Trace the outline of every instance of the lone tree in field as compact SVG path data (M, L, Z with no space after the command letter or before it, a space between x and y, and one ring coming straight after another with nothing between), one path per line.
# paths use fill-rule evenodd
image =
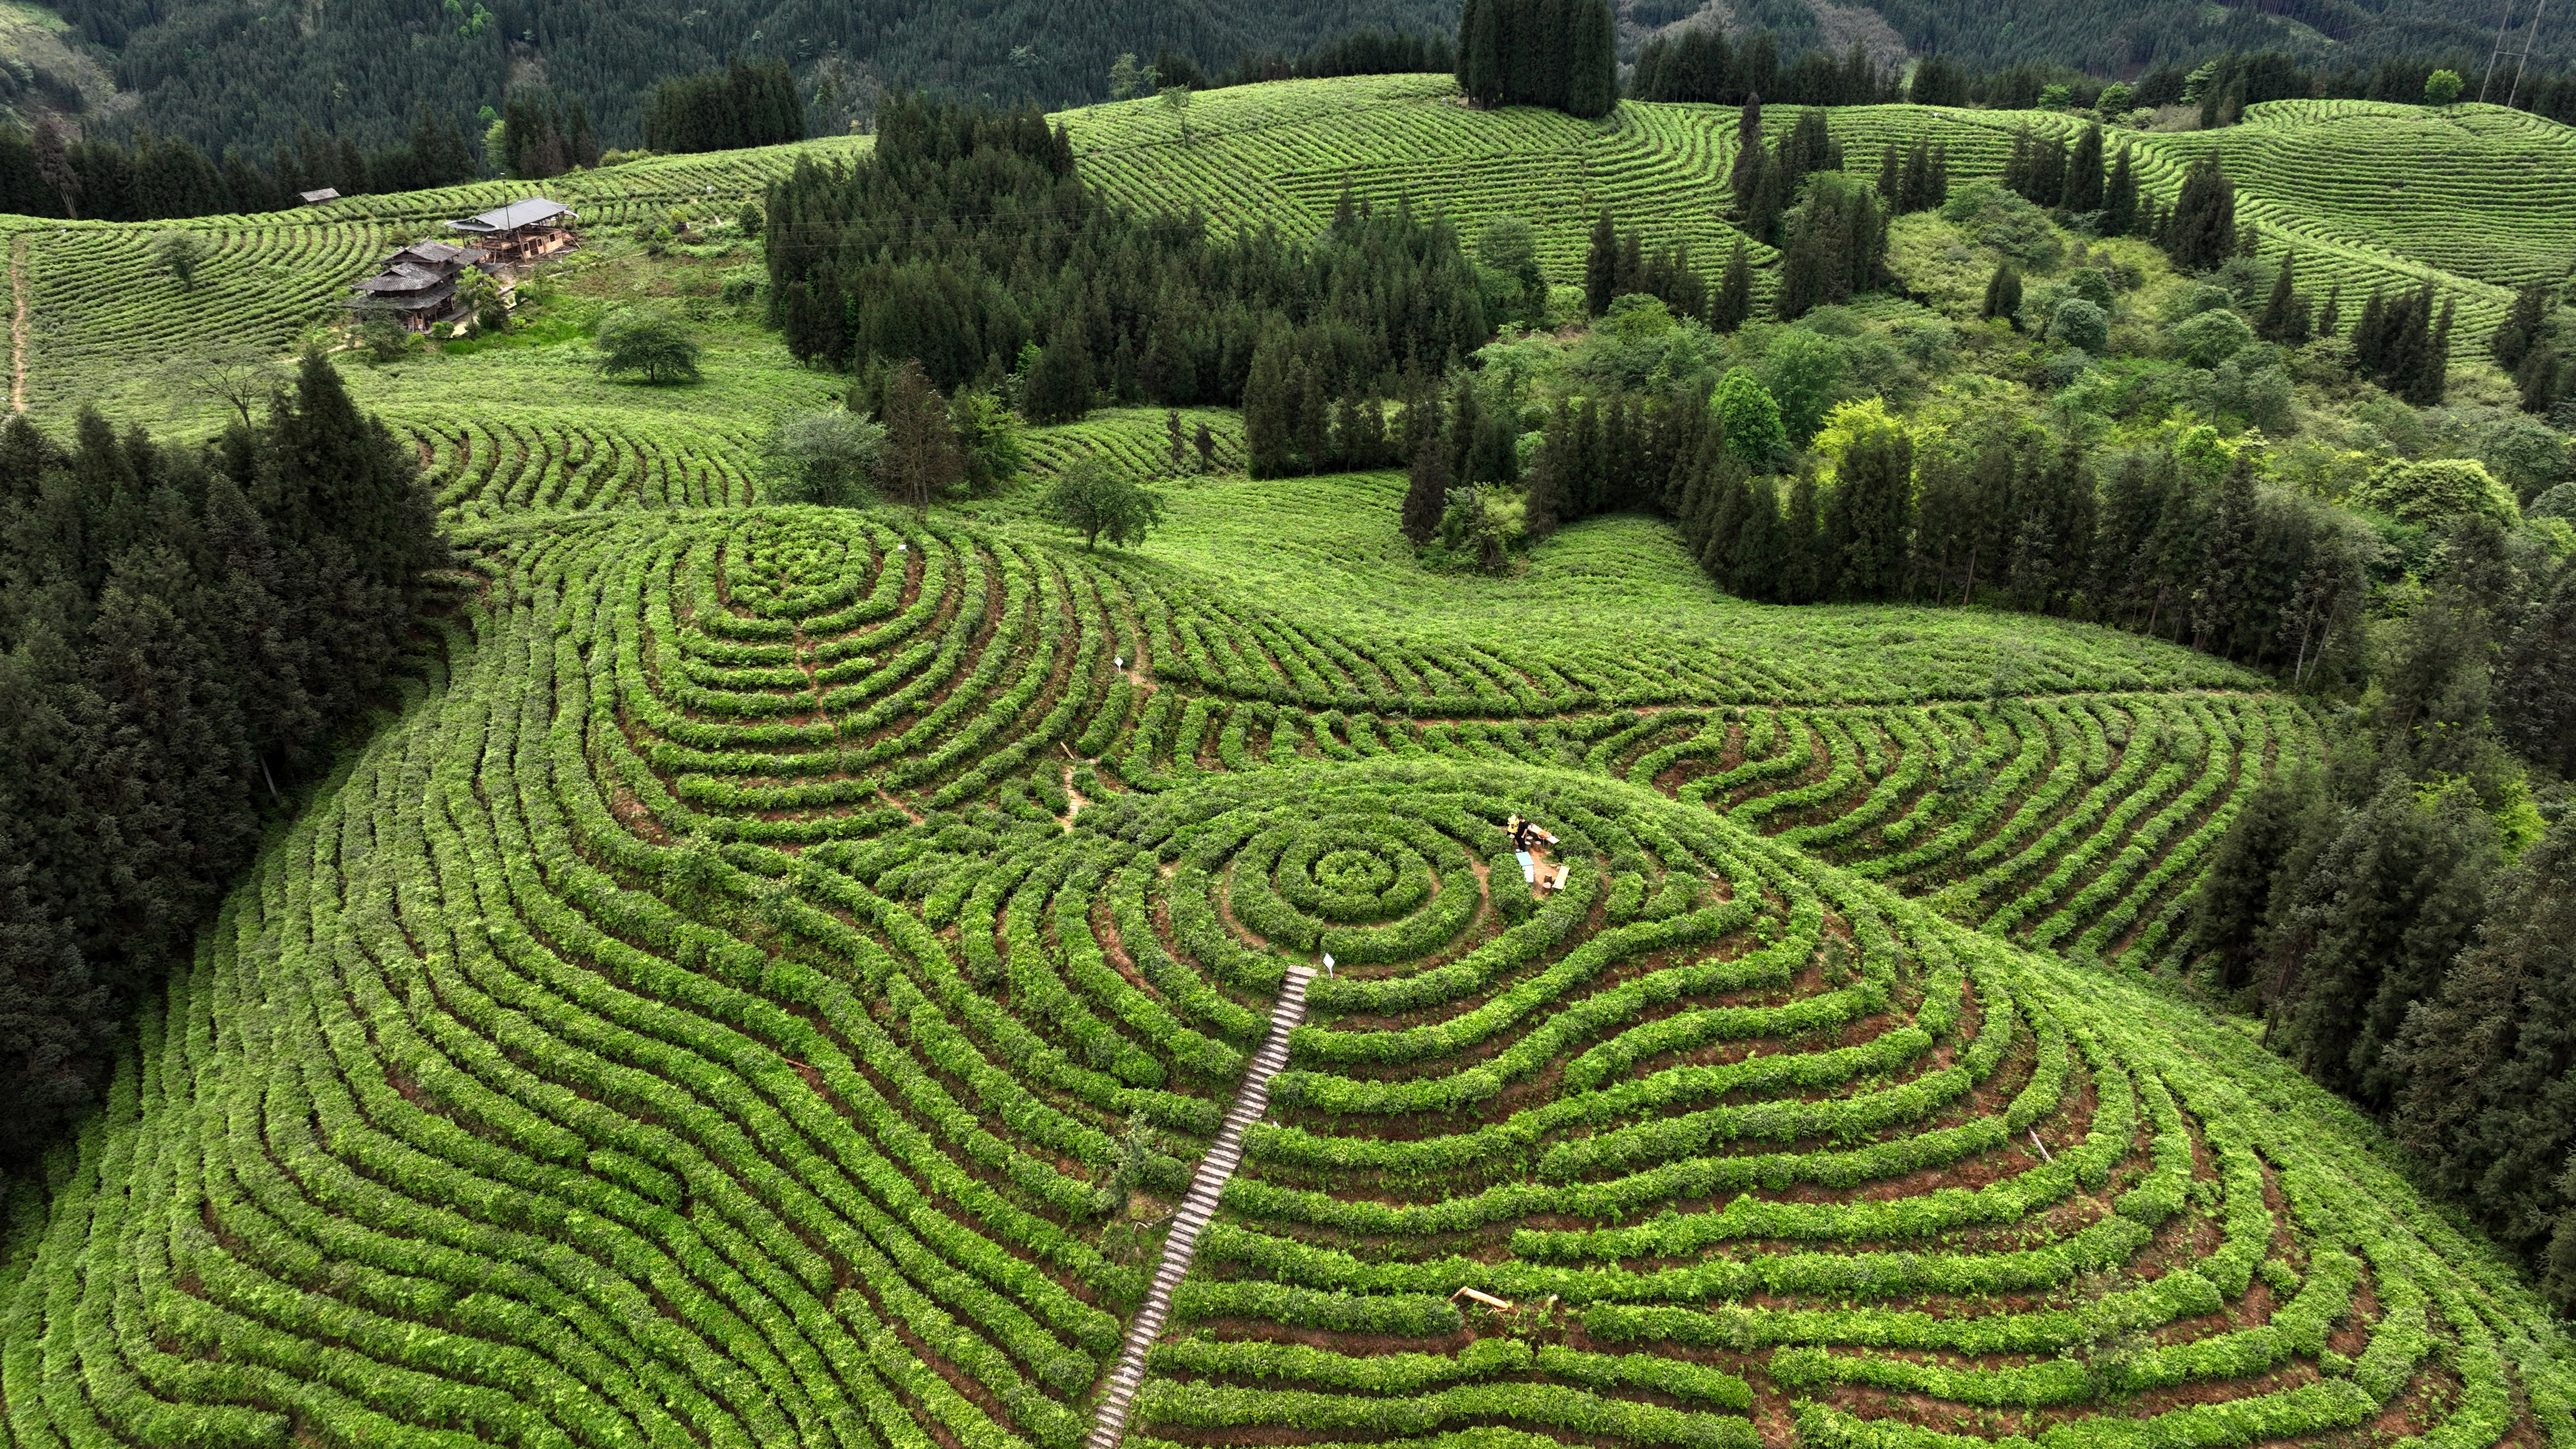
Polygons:
M1094 549L1104 534L1118 548L1143 541L1149 529L1164 522L1161 495L1118 472L1095 455L1081 459L1060 474L1046 495L1045 508L1067 527L1085 536L1087 547Z
M2464 89L2464 78L2456 72L2448 69L2437 69L2430 73L2425 83L2425 101L2432 106L2448 106L2456 102Z
M169 392L199 403L219 404L234 411L245 429L253 426L252 407L269 402L272 395L289 383L291 375L279 361L250 343L226 343L199 354L174 359L161 370Z
M193 290L195 270L213 249L199 233L185 231L170 231L157 234L151 245L155 259L186 290Z
M600 325L594 340L602 373L609 375L640 373L648 384L699 379L701 348L695 339L673 319L655 312L630 310L618 313Z
M888 383L882 415L887 449L880 475L880 485L889 498L923 513L932 500L964 478L967 463L950 420L947 402L929 380L919 360L907 359Z
M881 425L838 407L794 414L780 420L764 443L763 454L771 501L849 507L864 503L883 454L886 429Z

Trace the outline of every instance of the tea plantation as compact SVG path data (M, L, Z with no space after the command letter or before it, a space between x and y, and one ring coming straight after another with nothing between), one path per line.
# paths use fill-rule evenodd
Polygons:
M771 1446L919 1449L1180 1449L1361 1444L1419 1449L2228 1449L2277 1444L2576 1447L2569 1340L2509 1264L2413 1193L2376 1130L2238 1029L2151 985L2219 836L2263 776L2317 756L2326 721L2258 674L2132 634L1990 610L1756 606L1717 593L1665 525L1627 514L1566 528L1507 579L1429 573L1396 531L1399 475L1247 480L1240 417L1209 411L1217 473L1171 491L1169 522L1139 551L1086 553L1018 496L921 514L769 505L756 447L770 411L836 385L745 339L711 351L709 386L672 403L596 381L542 345L352 370L352 389L413 447L465 567L390 719L293 822L134 1028L106 1109L0 1220L0 1446ZM1627 104L1605 123L1463 111L1440 80L1375 78L1210 92L1179 120L1141 103L1072 117L1082 163L1124 197L1294 228L1328 217L1340 188L1474 217L1489 196L1563 200L1542 248L1552 278L1580 273L1579 221L1605 203L1716 262L1731 113ZM2284 107L2220 135L2273 244L2362 280L2420 275L2499 314L2516 275L2465 210L2439 235L2357 199L2360 173L2264 159L2375 142L2369 107ZM139 405L127 379L184 321L135 228L48 224L12 234L26 397ZM268 343L298 337L386 243L506 187L195 225L220 240L187 302ZM575 179L565 198L607 222L753 186L793 160L786 150L647 162ZM1979 112L1835 111L1847 147L1933 133L1963 175L1999 166L2011 133ZM1040 473L1090 455L1153 472L1165 416L1108 410L1028 439ZM2469 112L2480 167L2560 154L2564 133ZM1532 887L1509 829L1532 820L1562 889ZM2138 140L2167 189L2204 136Z

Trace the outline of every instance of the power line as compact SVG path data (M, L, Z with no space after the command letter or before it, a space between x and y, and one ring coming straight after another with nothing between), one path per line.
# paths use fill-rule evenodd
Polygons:
M2546 10L2547 0L2537 0L2531 20L2522 32L2520 50L2511 54L2514 67L2514 75L2503 105L2512 106ZM2478 96L2480 102L2486 101L2496 71L2507 58L2513 26L2514 0L2506 0L2497 38Z

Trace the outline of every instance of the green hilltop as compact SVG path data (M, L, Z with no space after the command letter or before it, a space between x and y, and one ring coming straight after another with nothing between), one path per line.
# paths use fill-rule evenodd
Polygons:
M2189 1449L2576 1446L2568 1337L2503 1255L2420 1198L2376 1127L2160 978L2216 845L2267 776L2319 758L2330 722L2260 674L2134 633L1990 609L1757 605L1719 593L1665 523L1621 514L1562 529L1507 578L1433 571L1397 531L1401 475L1249 479L1240 415L1204 410L1216 467L1169 488L1169 519L1140 550L1080 550L1020 492L915 512L770 503L760 443L779 412L831 404L849 379L798 367L757 319L755 251L734 211L798 162L863 153L849 137L248 216L141 225L6 223L14 396L47 428L81 407L199 437L229 416L163 366L218 338L282 351L331 327L348 282L438 221L540 189L582 212L586 248L532 284L518 333L344 369L351 393L416 453L464 568L390 719L277 838L131 1034L104 1112L8 1199L0 1255L0 1446L607 1445L987 1449L1179 1449L1360 1444L1406 1449ZM1574 284L1599 211L1722 265L1733 111L1626 102L1605 122L1463 108L1440 78L1382 77L1215 90L1187 111L1133 102L1063 116L1085 176L1128 205L1313 234L1342 198L1534 225L1549 281ZM2299 103L2212 135L2124 134L2154 195L2219 146L2264 249L2357 293L2427 283L2459 302L2464 355L2565 246L2571 133L2514 112ZM1946 144L1954 181L1998 174L2018 128L2062 135L2069 119L1885 106L1827 114L1858 171L1889 142ZM585 362L588 326L641 299L694 319L707 381L666 391L604 382ZM1027 436L1033 471L1168 472L1163 412L1114 409ZM173 229L215 244L186 287L152 260ZM1560 889L1533 889L1510 827L1540 825Z

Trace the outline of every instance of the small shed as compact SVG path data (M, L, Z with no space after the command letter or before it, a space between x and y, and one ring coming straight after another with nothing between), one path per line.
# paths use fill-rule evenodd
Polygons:
M298 192L300 200L307 205L317 205L342 198L341 194L334 188L325 188Z
M486 251L494 261L516 263L532 260L570 247L576 240L566 221L579 219L576 212L561 203L543 198L528 198L465 220L446 222L448 228L472 238L473 245Z

